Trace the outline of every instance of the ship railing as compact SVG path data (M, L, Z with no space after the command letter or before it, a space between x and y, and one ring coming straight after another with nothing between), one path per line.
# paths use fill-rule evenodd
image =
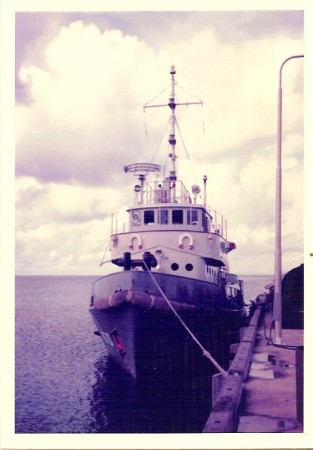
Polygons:
M215 210L208 209L209 214L212 218L212 224L211 222L212 230L213 232L218 234L227 240L227 220L220 213Z
M149 182L144 185L143 196L137 193L135 199L135 204L141 204L141 199L146 206L150 204L167 203L182 203L186 204L192 203L191 197L188 191L182 181L176 181L175 195L175 199L173 199L173 191L170 185L170 181L165 181L161 182L159 181Z

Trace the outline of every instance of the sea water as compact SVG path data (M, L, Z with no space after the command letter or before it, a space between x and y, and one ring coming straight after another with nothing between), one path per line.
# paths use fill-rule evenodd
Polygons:
M94 334L95 326L88 311L90 298L91 284L97 277L84 276L16 276L15 322L15 433L122 433L177 432L201 432L207 417L199 411L193 417L189 417L174 404L175 411L170 410L165 397L159 401L158 405L152 408L136 395L136 384L128 375L120 371L108 358L101 339ZM272 281L271 276L241 276L245 283L245 298L247 303L265 290L264 286Z

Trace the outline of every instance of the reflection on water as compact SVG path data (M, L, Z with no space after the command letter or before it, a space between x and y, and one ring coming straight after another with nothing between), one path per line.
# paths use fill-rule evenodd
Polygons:
M140 386L126 373L122 371L110 359L100 358L95 365L96 382L93 387L92 397L90 398L91 414L94 418L94 428L91 432L98 433L158 433L201 432L209 413L210 407L210 398L206 395L210 392L204 392L203 398L196 397L192 394L192 379L188 391L186 380L168 380L165 385L161 382L152 381ZM206 391L211 390L208 382Z

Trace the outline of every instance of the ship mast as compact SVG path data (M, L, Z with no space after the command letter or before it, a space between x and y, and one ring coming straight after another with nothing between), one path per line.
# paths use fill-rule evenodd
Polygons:
M168 141L171 147L171 151L168 156L171 158L172 166L169 174L169 178L171 183L171 202L176 204L176 182L177 178L176 171L176 158L177 160L176 151L176 136L175 131L176 127L176 117L175 112L176 106L186 105L185 106L196 104L203 104L203 102L201 101L194 102L176 103L176 97L175 90L176 82L175 78L176 70L174 65L172 65L170 70L171 80L171 93L169 99L168 105L163 104L157 105L144 105L144 110L145 108L158 107L169 106L171 110L170 125L170 132L169 136Z
M176 85L175 77L176 71L175 66L171 66L170 75L171 73L171 94L168 105L171 110L171 117L170 121L171 125L171 129L170 134L168 140L169 144L171 145L172 151L169 155L171 159L172 163L172 169L169 177L171 181L172 195L172 202L175 203L176 201L176 178L177 180L176 171L176 159L177 159L175 151L176 142L175 129L176 120L175 111L176 106L175 97L175 83Z

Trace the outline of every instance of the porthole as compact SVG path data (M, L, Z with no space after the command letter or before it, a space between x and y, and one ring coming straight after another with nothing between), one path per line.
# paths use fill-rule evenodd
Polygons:
M133 212L132 215L132 220L134 224L139 224L141 219L140 214L140 213L136 211L137 212Z
M188 271L192 271L193 269L193 265L189 263L187 265L186 263L185 269Z
M171 268L173 271L177 271L179 269L179 265L177 263L173 263L171 266Z

